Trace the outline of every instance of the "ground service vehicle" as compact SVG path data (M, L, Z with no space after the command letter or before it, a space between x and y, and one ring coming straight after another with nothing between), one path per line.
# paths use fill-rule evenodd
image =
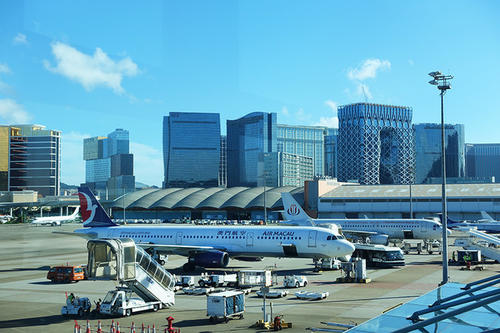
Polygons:
M47 278L53 282L68 282L68 283L73 281L77 282L85 278L84 270L82 266L55 266L50 268L47 274Z
M210 316L209 321L214 322L220 318L227 322L229 318L235 317L236 316L242 319L245 308L245 298L243 293L239 291L225 291L207 296L207 316Z
M391 247L382 245L370 244L366 244L356 243L355 246L356 249L353 254L351 258L359 258L366 259L367 266L372 267L381 267L404 266L405 264L403 252L400 248L396 247Z
M157 301L147 302L138 297L132 297L132 291L127 289L118 287L117 290L109 291L103 301L100 308L100 313L102 314L114 316L129 316L133 313L150 310L156 311L162 307L161 302Z
M217 287L227 286L231 287L232 286L236 286L238 281L237 274L235 273L233 274L214 274L203 276L201 278L198 282L199 286L202 287L208 286Z
M66 299L66 304L61 309L61 314L64 316L77 316L82 317L89 314L91 309L91 304L90 300L86 297L80 297L82 298L77 297L72 299L68 296Z
M306 277L305 276L291 275L289 276L285 276L283 282L284 287L288 288L292 288L294 287L296 288L303 287L307 286L308 282Z

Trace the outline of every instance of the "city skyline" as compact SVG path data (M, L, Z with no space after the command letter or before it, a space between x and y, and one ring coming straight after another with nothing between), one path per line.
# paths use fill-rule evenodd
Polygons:
M337 125L336 106L360 102L410 106L414 111L413 123L439 123L439 92L428 84L428 72L438 70L456 76L445 99L445 122L465 124L466 143L500 143L500 134L496 130L498 97L493 93L498 71L495 55L500 52L500 33L495 14L500 4L493 1L474 3L456 1L407 3L392 1L381 3L341 3L319 2L313 7L306 3L264 2L175 3L151 2L146 6L125 2L87 3L4 1L0 6L0 124L33 123L62 131L62 183L77 184L84 182L85 175L82 154L83 138L109 132L115 128L126 128L130 131L131 151L135 156L136 181L161 186L163 174L161 118L171 112L216 112L221 114L221 134L225 133L226 120L235 119L252 112L277 112L279 125Z

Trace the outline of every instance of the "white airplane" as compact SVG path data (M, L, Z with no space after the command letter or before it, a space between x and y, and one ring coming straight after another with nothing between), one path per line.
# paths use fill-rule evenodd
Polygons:
M227 267L230 258L249 260L257 260L262 257L290 257L309 258L340 257L349 255L355 250L354 246L339 233L337 228L329 229L314 227L294 227L280 226L276 227L258 226L119 226L113 223L93 194L88 188L79 187L80 206L84 228L74 231L79 235L88 238L128 238L134 240L137 245L153 253L155 258L163 264L160 255L176 254L188 257L188 263L183 266L186 271L193 270L195 266L210 267Z
M341 228L343 233L357 236L368 237L371 243L376 244L388 244L389 239L413 239L434 240L442 238L442 227L440 223L432 220L422 219L372 219L368 218L358 219L313 219L306 213L293 197L290 193L281 193L284 209L283 215L289 221L285 224L294 225L327 225L336 224ZM451 234L450 229L447 234Z
M34 219L31 223L31 224L42 225L59 226L64 222L69 222L73 221L78 217L79 207L77 207L74 212L70 215L66 216L57 216L39 217Z

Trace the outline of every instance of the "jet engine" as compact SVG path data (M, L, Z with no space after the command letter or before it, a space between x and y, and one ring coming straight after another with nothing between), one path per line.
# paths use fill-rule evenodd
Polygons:
M228 253L221 251L214 250L214 251L201 252L189 258L189 263L193 265L209 268L220 268L228 266L229 261L229 257Z
M373 244L388 245L389 241L388 239L388 235L378 234L374 235L370 235L368 238L370 243Z

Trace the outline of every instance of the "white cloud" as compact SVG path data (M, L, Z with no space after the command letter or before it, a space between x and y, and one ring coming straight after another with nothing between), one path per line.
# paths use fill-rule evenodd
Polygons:
M61 181L67 184L74 185L79 185L85 182L85 162L83 159L83 139L91 137L89 134L83 134L72 131L68 133L62 132L61 137Z
M27 36L21 33L18 33L13 39L13 43L16 44L28 44L27 38L25 37Z
M338 117L334 116L332 117L320 117L320 121L314 124L314 126L323 126L331 128L338 128Z
M161 151L153 147L143 144L134 142L130 142L130 151L134 156L134 173L136 181L151 185L161 186L163 179L163 156Z
M366 84L360 83L358 83L356 92L358 96L371 100L373 97L369 88Z
M414 66L414 61L411 59L409 59L408 62L410 66Z
M285 106L283 106L281 112L284 116L288 116L289 115L289 111L287 107Z
M331 108L336 114L338 106L338 105L339 104L331 100L327 100L326 102L325 100L325 104Z
M56 66L52 67L50 63L46 60L44 62L45 67L52 72L60 74L83 85L88 92L98 86L106 86L112 89L115 93L120 94L126 92L121 85L122 80L124 76L136 76L139 72L138 66L128 57L115 62L105 53L98 47L93 55L88 55L68 45L61 42L55 42L51 44L53 54L56 59Z
M348 78L352 80L357 80L362 81L369 78L375 78L377 74L377 71L381 70L390 69L391 64L388 60L372 59L366 59L359 67L352 69L348 70Z
M0 73L10 73L10 69L9 68L6 64L1 64L0 62Z
M10 99L0 99L0 117L2 123L11 124L20 124L27 123L31 120L31 116L27 113L21 105L17 104L14 100Z

